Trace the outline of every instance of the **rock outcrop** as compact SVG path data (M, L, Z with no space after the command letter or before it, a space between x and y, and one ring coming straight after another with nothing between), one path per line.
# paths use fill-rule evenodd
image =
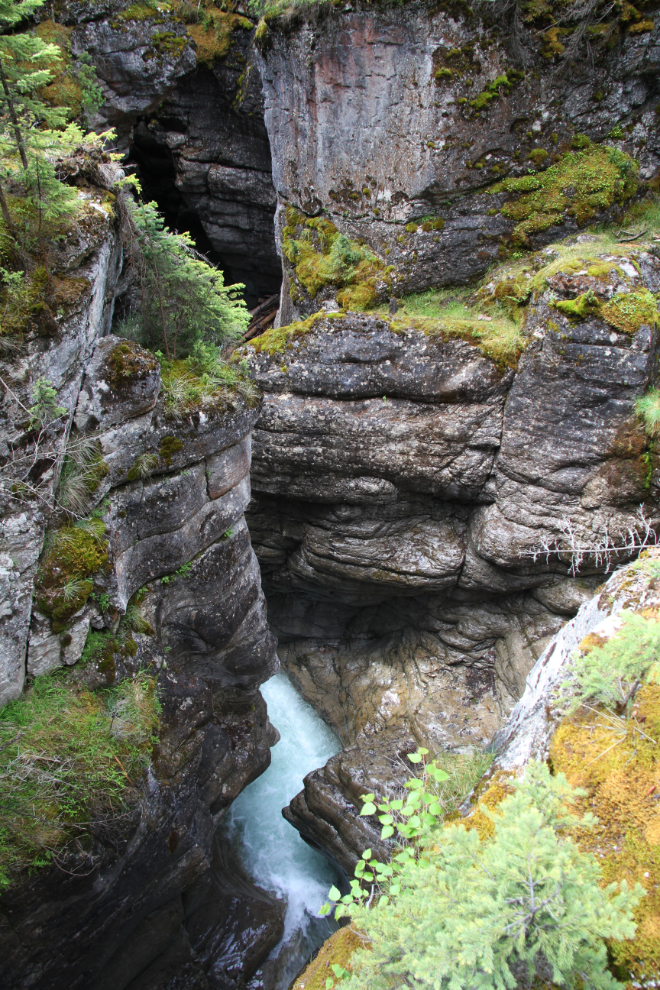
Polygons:
M257 687L276 670L275 640L268 629L258 567L243 515L250 497L250 432L259 412L259 400L231 391L174 416L155 356L135 344L107 334L121 259L121 238L100 190L93 193L50 276L57 291L75 287L75 303L41 311L48 325L31 327L19 352L5 355L2 371L4 390L3 557L6 573L2 611L2 701L20 697L26 674L38 678L67 667L80 686L94 690L118 684L144 670L154 679L161 708L149 766L143 778L130 779L123 810L91 819L83 842L72 841L59 850L51 865L17 874L0 897L0 941L3 957L2 986L55 990L89 986L130 989L243 986L282 935L284 907L245 878L218 837L217 827L234 797L268 766L276 735ZM55 554L62 538L91 541L99 567L84 579L68 574ZM26 423L36 381L52 383L52 418L35 431ZM70 524L74 492L86 505L74 514L88 516L77 527ZM140 617L125 628L126 614Z
M296 684L350 747L306 779L305 790L285 813L305 835L334 852L345 867L378 838L356 819L358 794L373 790L415 745L458 750L487 744L525 688L526 677L552 636L592 593L601 573L637 554L647 528L658 530L657 463L634 411L634 400L654 381L657 349L655 301L646 324L641 316L634 331L615 328L611 300L625 298L629 305L656 290L660 266L653 253L633 249L614 260L587 238L582 262L578 245L562 271L560 251L532 258L526 277L529 287L521 356L508 367L489 356L487 345L466 326L397 316L322 313L303 324L267 334L244 351L266 400L254 432L253 502L247 516L263 572L272 628L279 638L279 656ZM591 286L599 303L583 320L573 317L570 303ZM482 293L493 294L513 276L508 267L495 271Z

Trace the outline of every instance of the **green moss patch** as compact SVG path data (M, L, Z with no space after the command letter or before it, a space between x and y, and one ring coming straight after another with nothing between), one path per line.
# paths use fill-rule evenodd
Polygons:
M53 536L50 543L42 556L35 585L35 599L39 611L51 618L54 632L61 631L72 616L83 607L93 590L93 575L108 563L107 542L104 536L105 526L101 519L93 518L60 528Z
M621 293L614 296L612 300L601 307L602 316L608 324L626 333L633 334L643 325L656 326L658 321L658 311L656 298L646 289L642 289L625 294Z
M434 339L446 340L456 337L466 340L495 362L500 370L510 367L515 368L526 343L520 318L511 316L499 306L493 316L487 319L478 319L485 314L476 308L468 290L428 290L420 293L403 296L401 308L391 323L391 328L396 332L412 325Z
M588 291L571 300L561 300L554 303L555 307L570 318L580 320L592 315L597 316L618 330L630 334L636 333L644 325L655 327L658 321L658 311L656 298L646 289L640 289L626 293L617 293L610 302L602 303L593 291Z
M376 303L375 278L385 279L393 269L386 266L367 246L351 240L339 231L333 223L323 217L307 218L289 205L286 212L287 223L282 233L282 248L285 256L294 267L296 277L312 300L326 286L341 288L363 286L359 292L349 292L345 300L354 308L369 309Z
M166 436L162 438L159 450L159 454L165 465L170 467L174 455L183 449L183 443L181 439L174 436Z
M505 73L501 74L489 83L481 93L474 99L468 102L470 106L477 111L481 111L487 109L492 101L501 96L505 96L509 94L513 85L524 78L524 73L514 69L507 69Z
M50 864L58 859L58 849L75 839L79 851L88 843L93 820L125 811L127 786L137 783L148 763L152 738L158 724L158 708L154 679L143 674L114 688L94 693L76 685L70 677L57 674L38 678L22 697L0 710L0 788L2 795L0 822L0 889L6 887L27 871Z
M594 292L590 290L571 300L558 301L553 305L566 315L576 319L583 319L592 314L599 315L601 307L600 302Z
M564 155L562 159L542 173L504 180L491 188L492 193L516 193L516 198L505 203L501 210L503 215L515 221L512 239L522 244L528 243L529 236L563 223L566 217L573 217L581 226L615 204L622 204L633 195L637 188L637 164L629 155L615 148L594 145L583 151Z
M309 332L322 320L338 316L342 316L345 314L329 314L324 311L320 311L303 321L298 321L283 327L270 329L250 342L249 346L259 353L263 352L272 355L283 352L287 346L292 342L293 338L301 336Z
M156 23L162 23L172 14L172 6L168 3L155 0L152 2L138 2L117 13L112 23L115 28L123 23L132 22L139 22L152 20Z
M109 371L109 381L115 390L120 390L124 387L129 386L134 381L143 380L159 367L157 357L134 342L122 341L113 348L106 361Z
M218 9L211 3L205 3L196 15L197 23L189 23L188 31L196 45L197 64L211 66L215 61L226 57L231 47L233 35L236 30L242 30L251 31L254 26L252 22L239 14L227 12ZM178 8L181 11L184 5L180 4Z

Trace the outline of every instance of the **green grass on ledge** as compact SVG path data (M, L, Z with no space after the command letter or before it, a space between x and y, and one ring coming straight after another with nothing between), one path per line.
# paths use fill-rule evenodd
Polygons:
M94 692L75 683L71 676L60 672L37 678L22 697L0 709L0 890L7 887L21 874L58 861L58 851L73 838L84 848L89 846L89 823L95 819L113 816L126 810L126 789L139 781L150 755L152 736L158 725L159 704L155 692L155 679L144 674L122 682L119 686Z

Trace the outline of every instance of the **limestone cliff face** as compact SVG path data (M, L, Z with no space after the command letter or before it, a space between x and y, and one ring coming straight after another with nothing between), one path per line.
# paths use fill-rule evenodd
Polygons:
M259 61L264 85L265 119L271 146L280 231L286 222L284 207L292 206L311 217L324 216L355 241L364 240L395 270L394 286L397 293L466 282L496 262L501 245L516 236L516 219L504 209L505 193L495 185L502 178L527 175L531 166L551 164L559 150L580 146L580 139L605 140L617 126L633 125L626 132L627 146L640 160L642 177L655 176L660 156L654 113L657 100L658 28L632 29L610 44L572 62L570 71L555 60L545 29L528 18L527 26L491 22L458 5L413 4L380 10L323 8L305 17L272 24ZM285 251L282 260L295 292L283 292L282 322L316 310ZM567 201L565 215L552 218L526 235L534 247L570 233L584 222Z
M238 397L177 419L168 411L157 360L148 352L107 333L121 256L121 240L110 213L92 199L93 234L71 236L58 263L57 276L80 289L77 303L44 330L30 331L23 351L3 359L5 439L3 501L2 701L19 697L26 674L39 678L61 667L75 668L80 681L92 689L116 684L144 669L155 675L162 708L157 740L145 779L131 780L124 814L92 823L87 842L67 845L56 865L17 878L0 898L0 943L3 959L3 987L72 988L233 987L243 985L282 934L282 907L243 876L215 835L222 816L244 786L267 767L276 737L257 687L277 668L274 638L268 629L258 567L243 515L250 497L250 433L260 409ZM93 575L94 590L74 613L57 622L41 603L38 564L45 536L55 539L64 521L58 484L64 457L83 436L97 443L97 483L86 508L96 511L109 563ZM34 452L21 408L28 408L36 379L52 381L65 415L48 427ZM112 636L137 590L143 619L127 648ZM104 648L82 663L83 647L93 633ZM26 483L18 481L28 456L35 462Z
M641 505L652 526L658 527L657 467L642 454L647 442L634 414L634 402L656 375L657 330L644 324L633 334L616 332L596 315L577 323L563 314L560 296L575 297L575 282L559 273L532 296L527 314L526 347L515 368L502 369L472 341L427 333L405 319L353 314L320 315L297 330L275 331L245 350L266 399L254 432L253 502L247 516L262 568L272 627L279 638L279 655L298 686L340 735L349 748L307 778L304 791L286 812L291 821L351 869L362 845L376 843L378 836L355 819L358 794L375 790L401 754L418 744L451 749L487 744L523 691L527 675L551 637L591 594L605 568L629 559L636 549L598 556L598 545L622 546L636 530L642 540ZM635 286L658 291L660 265L653 254L630 250ZM572 549L584 551L578 576L569 574ZM612 272L597 289L607 297L620 276Z
M83 209L79 223L51 260L61 295L66 294L67 302L60 306L57 322L47 308L20 354L4 353L1 360L4 386L0 420L3 434L0 455L4 475L18 483L29 468L29 482L40 496L24 501L12 497L10 481L3 488L0 528L0 704L19 696L24 684L26 647L32 606L33 583L61 463L60 451L69 429L85 369L99 336L109 329L114 291L122 261L122 251L114 229L111 212L103 201L101 188ZM23 447L20 440L29 420L26 410L32 405L31 390L40 377L49 380L57 391L59 404L70 412L40 445L40 455L31 467L28 449ZM59 299L51 299L54 309Z

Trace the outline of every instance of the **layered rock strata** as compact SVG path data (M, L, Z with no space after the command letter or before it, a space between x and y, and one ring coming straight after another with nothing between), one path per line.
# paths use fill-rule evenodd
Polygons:
M46 305L19 350L5 353L2 367L4 436L2 547L5 578L1 611L3 702L20 696L25 680L68 668L79 684L96 691L146 671L154 679L161 708L149 766L143 778L129 780L123 811L92 818L82 842L73 841L59 850L52 865L17 875L0 897L0 942L3 958L2 986L54 990L84 987L142 990L243 986L282 934L283 906L253 886L230 859L217 834L218 824L237 793L268 766L276 736L257 688L277 667L274 638L268 630L258 568L243 515L250 498L250 431L259 413L258 402L230 392L177 418L171 413L156 357L138 346L107 334L121 259L121 240L102 189L88 195L79 223L53 260L52 291L69 289L66 306ZM88 579L68 582L46 561L63 528L72 536L94 532L106 562ZM81 472L83 529L71 528L70 487L76 451L86 444L92 455ZM28 421L36 381L51 383L53 411L36 431ZM130 610L141 615L129 638L122 631L122 617Z
M356 819L359 793L378 790L378 781L406 772L401 757L419 744L457 750L487 744L523 691L527 675L553 635L592 593L601 573L636 554L648 526L658 528L657 464L634 410L634 400L655 379L657 339L654 316L633 333L617 331L598 312L577 322L560 308L563 299L576 299L584 277L549 273L529 303L524 331L525 349L515 368L499 365L480 350L477 337L462 339L423 322L375 315L331 314L266 336L247 352L255 380L267 394L254 434L253 501L247 517L262 568L271 624L280 641L279 654L294 681L349 747L310 777L285 814L307 837L331 850L348 870L364 845L377 844L377 836ZM606 300L629 278L625 292L657 291L660 264L651 253L634 251L617 266L604 263L596 290ZM489 290L511 275L495 272Z

